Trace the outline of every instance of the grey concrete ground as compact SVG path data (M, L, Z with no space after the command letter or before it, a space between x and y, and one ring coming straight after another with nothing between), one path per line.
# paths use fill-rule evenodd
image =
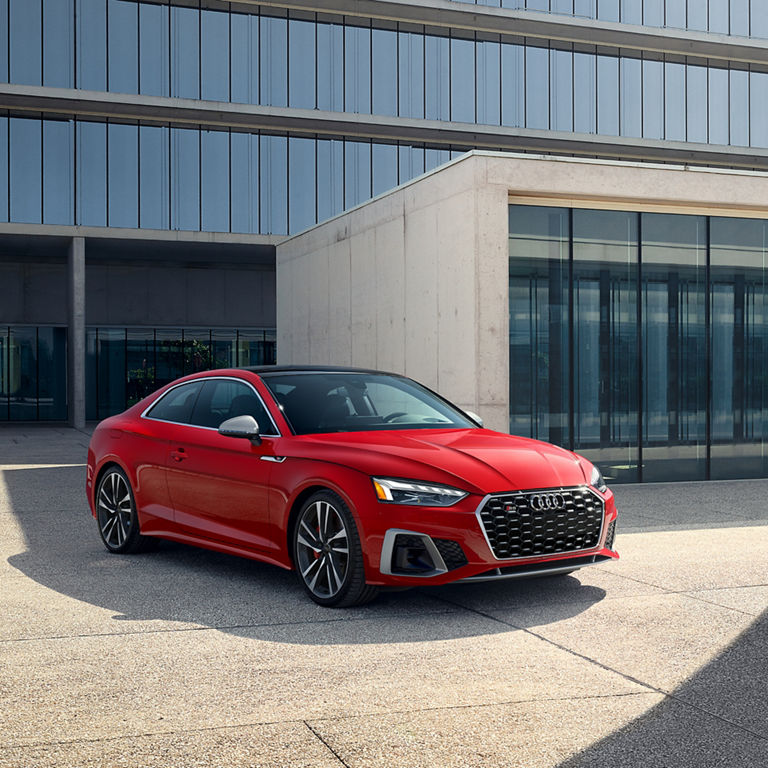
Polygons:
M163 542L157 551L134 557L112 557L102 548L82 493L87 435L75 430L3 426L0 437L0 766L249 766L452 767L717 766L768 766L768 481L616 487L622 514L619 544L622 560L557 579L424 589L386 595L369 607L341 612L317 608L304 597L290 573L252 562Z

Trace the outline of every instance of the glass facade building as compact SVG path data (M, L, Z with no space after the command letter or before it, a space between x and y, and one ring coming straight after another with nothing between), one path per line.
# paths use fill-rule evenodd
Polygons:
M0 0L0 251L6 270L0 274L0 421L68 419L77 407L88 419L103 419L183 373L224 366L275 362L275 248L278 243L477 148L744 169L768 169L768 51L751 43L768 37L768 16L758 0L491 0L359 9L331 0L319 14L299 3L285 8L217 0ZM764 475L763 432L768 421L763 323L765 221L627 209L605 210L570 207L510 206L510 430L571 447L596 458L617 481L662 480L675 458L675 479ZM75 301L85 313L85 326L73 326ZM81 387L85 406L79 407L73 387Z

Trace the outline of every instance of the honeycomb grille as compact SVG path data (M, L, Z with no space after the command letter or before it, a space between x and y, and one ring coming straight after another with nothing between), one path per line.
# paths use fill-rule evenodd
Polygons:
M490 497L480 511L480 518L494 555L498 559L506 559L543 556L587 550L598 546L603 523L604 510L602 501L586 487L562 490L557 489L497 495ZM556 497L550 508L541 509L541 496Z
M616 532L616 520L614 520L609 524L607 532L605 543L605 547L612 550L614 549L615 536Z
M467 564L467 559L463 550L458 542L452 540L440 539L434 538L433 542L440 553L448 570L452 571Z

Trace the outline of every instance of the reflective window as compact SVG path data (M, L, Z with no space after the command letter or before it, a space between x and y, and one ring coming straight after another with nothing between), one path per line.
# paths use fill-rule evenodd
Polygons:
M451 158L451 154L449 150L440 150L427 148L424 152L425 171L430 171L448 162Z
M230 53L229 49L230 41L230 27L227 15L221 12L202 9L200 21L200 37L201 99L229 102L230 90L229 76L230 70Z
M170 221L170 196L169 185L170 181L169 146L170 135L168 126L140 126L139 132L140 184L139 194L140 204L140 224L141 228L168 229Z
M344 142L336 140L317 140L317 199L318 221L326 220L342 212L344 208Z
M229 133L224 131L201 131L201 176L200 180L201 202L201 230L225 232L230 230L230 178Z
M525 81L526 97L525 101L526 113L525 125L529 128L549 129L549 101L548 97L549 71L549 51L544 48L529 46L526 48L525 65Z
M372 191L374 196L381 194L392 189L398 185L398 173L397 146L386 144L372 144Z
M750 146L757 147L768 147L768 73L753 71L750 74Z
M709 31L723 34L729 34L729 6L730 0L708 0L709 5L708 22L708 27Z
M597 56L597 129L600 134L619 135L619 61L616 57L602 56Z
M344 28L345 52L345 111L360 113L371 113L371 30L365 27L347 26Z
M74 225L74 153L73 149L74 135L74 125L72 121L45 120L43 124L43 223Z
M230 137L231 155L231 227L233 232L251 233L259 232L259 136L233 132Z
M643 60L642 66L642 135L646 138L660 139L664 137L664 65L662 61L652 60Z
M573 78L574 88L573 102L574 106L574 123L573 130L577 132L594 134L597 130L596 89L596 56L575 51L574 56L574 74Z
M598 0L597 5L597 17L602 20L618 22L620 19L620 0Z
M448 38L429 36L425 39L425 119L450 120L449 41Z
M749 104L749 72L742 70L730 69L729 73L729 102L730 110L729 133L729 143L732 145L745 147L750 145L749 133L750 126L748 117L750 113Z
M730 0L730 9L729 34L734 35L749 36L750 32L750 0Z
M139 64L138 15L139 4L117 0L108 0L108 86L110 91L126 93L138 93Z
M262 17L260 23L260 103L272 106L287 106L287 20L283 18Z
M288 162L288 226L290 232L298 232L316 223L316 143L314 139L296 138L291 137L288 144L289 153Z
M8 202L9 204L8 193L9 188L8 179L8 127L9 127L8 118L0 117L0 222L4 222L8 221L9 213Z
M190 424L211 428L217 428L226 420L237 416L248 415L254 417L263 435L273 435L278 434L261 400L252 387L244 383L229 379L206 380L189 419Z
M620 131L622 136L637 137L642 137L642 107L643 103L642 76L642 63L639 59L623 58L620 61L620 89L621 98Z
M720 144L727 145L729 141L729 116L727 107L729 102L729 73L726 69L709 68L709 91L708 96L709 118L709 124L708 143L713 144Z
M197 8L172 6L170 10L171 36L171 96L196 99L200 98L200 85L199 81L200 65L200 51L199 47L200 37L200 13Z
M407 32L399 32L399 39L398 78L400 116L419 118L424 117L424 35Z
M418 176L425 172L424 149L422 148L406 146L398 146L398 165L399 183L401 184Z
M524 46L501 43L501 86L502 90L501 111L501 119L502 125L514 127L521 127L525 125L525 51Z
M707 2L703 0L687 0L687 29L705 31L707 30L708 14Z
M138 227L138 178L139 174L138 161L138 127L133 125L109 124L108 129L108 225L114 227Z
M620 5L621 21L625 23L638 25L643 23L643 0L621 0ZM701 2L701 0L688 0L692 2ZM591 14L586 14L590 16Z
M67 419L67 394L66 390L67 352L67 329L59 327L37 327L37 392L38 406L37 419L63 421Z
M500 95L501 61L500 57L501 47L499 42L478 40L476 48L477 87L477 122L481 124L494 125L499 125L501 121L501 100Z
M551 121L550 126L552 130L573 132L574 107L573 100L574 85L573 53L569 50L551 49L550 54L550 109Z
M9 118L9 176L10 198L10 220L18 222L40 223L42 215L42 191L41 187L42 167L42 122L35 119Z
M9 42L10 80L15 84L42 85L42 53L41 49L42 33L41 3L28 0L9 0L8 12L9 28Z
M293 107L310 109L314 108L316 103L315 90L315 60L316 52L315 23L294 19L289 22L289 64L288 68L289 76L289 106Z
M665 70L665 132L664 137L669 140L685 141L687 134L685 107L686 95L686 67L684 63L666 62L664 66Z
M344 107L344 34L342 25L332 24L317 24L317 107L322 110L343 111Z
M165 5L157 5L149 3L142 3L139 7L139 25L140 55L139 84L141 93L150 95L163 96L169 96L169 7Z
M107 43L106 0L76 0L77 16L77 87L89 90L104 91L107 87L107 55L106 51Z
M260 62L259 49L259 17L255 15L232 13L230 20L231 58L230 66L231 74L231 102L259 104L259 66Z
M106 226L107 222L107 125L102 123L77 122L76 127L77 155L77 200L78 224L92 226Z
M643 0L643 25L660 27L664 26L664 8L665 0Z
M43 85L53 87L73 88L74 84L74 17L73 8L74 0L43 0Z
M260 229L263 234L279 234L287 232L287 195L286 182L288 177L287 160L287 138L278 136L261 136L260 157Z
M453 38L450 42L450 58L451 62L450 77L451 103L451 120L461 122L475 123L475 84L476 80L475 63L475 44L473 40Z
M371 197L371 145L367 143L350 141L345 143L345 193L344 208L349 209L363 202Z
M12 421L18 420L23 421L38 419L37 332L36 327L11 327L8 332L7 341L8 373L7 377L8 385L7 397L8 407L8 418Z
M397 89L398 82L397 53L397 32L393 29L372 29L372 55L371 59L372 69L372 110L374 114L395 116L398 112Z
M693 142L707 142L707 71L705 67L688 65L687 70L687 140Z
M8 30L8 23L9 19L8 10L8 4L9 0L0 0L0 82L4 83L9 82L8 63L9 65L8 47L9 43ZM0 405L0 415L2 411L2 405ZM2 335L0 335L0 340L2 340Z
M194 130L171 128L171 186L171 228L181 230L200 230L200 208L201 204L200 181L200 132Z

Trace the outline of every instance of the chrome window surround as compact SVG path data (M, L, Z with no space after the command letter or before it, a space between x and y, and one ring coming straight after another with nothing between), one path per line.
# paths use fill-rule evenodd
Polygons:
M164 423L169 423L192 428L218 432L218 428L199 425L183 422L177 422L150 416L148 413L172 391L180 387L198 382L225 380L229 380L239 382L244 384L251 388L263 407L270 420L270 425L275 432L260 432L260 437L282 437L263 398L253 385L245 379L233 376L217 376L213 375L199 378L178 383L171 387L152 403L141 413L140 418L156 421Z
M417 532L401 529L390 529L386 531L380 557L380 572L385 575L399 576L419 578L429 578L448 572L448 569L440 553L429 535ZM421 573L403 574L392 572L392 557L396 538L399 534L411 536L421 539L427 552L430 556L435 566L433 570Z
M523 560L534 560L539 559L541 555L510 558L500 558L496 557L481 516L481 511L489 499L498 497L521 496L527 496L538 492L547 493L559 493L571 491L587 491L593 494L599 501L602 509L602 520L597 546L578 550L570 550L566 552L553 554L569 554L596 551L600 549L605 531L605 500L595 489L588 485L544 488L488 494L482 499L475 512L478 523L490 552L495 561L508 563Z

